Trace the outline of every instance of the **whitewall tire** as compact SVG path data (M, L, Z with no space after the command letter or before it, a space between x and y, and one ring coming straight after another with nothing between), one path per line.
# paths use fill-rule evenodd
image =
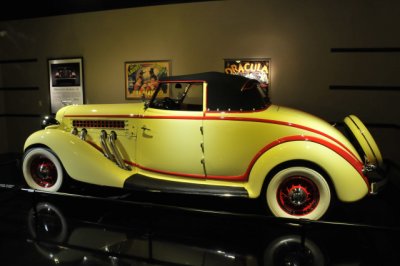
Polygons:
M307 167L289 167L278 172L272 177L267 187L266 196L267 204L273 215L277 217L296 218L301 218L315 220L320 219L327 211L330 205L331 199L331 194L329 185L323 176L319 172Z
M61 163L57 157L49 149L43 148L32 148L27 151L24 156L23 161L22 167L23 173L25 180L29 187L39 190L50 192L54 192L59 191L63 183L64 175L63 167Z

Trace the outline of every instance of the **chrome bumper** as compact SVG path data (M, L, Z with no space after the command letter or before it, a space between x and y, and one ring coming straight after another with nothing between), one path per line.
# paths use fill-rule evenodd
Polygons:
M364 174L365 174L370 182L370 194L375 195L382 191L388 182L389 178L388 177L388 168L386 163L384 166L380 168L373 167L365 168L367 169Z
M372 182L370 185L370 194L375 195L382 191L386 184L387 184L388 180L387 178L384 179L376 182Z

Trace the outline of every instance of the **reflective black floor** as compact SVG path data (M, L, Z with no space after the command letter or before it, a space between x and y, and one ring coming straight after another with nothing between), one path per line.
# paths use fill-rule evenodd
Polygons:
M23 184L20 172L19 158L8 156L0 159L0 222L0 265L7 265L399 265L400 239L400 208L398 199L400 170L393 164L394 174L387 188L378 196L368 197L360 202L346 205L336 204L322 222L301 221L297 222L273 218L259 209L260 204L253 200L217 199L195 196L184 196L153 193L126 193L120 190L102 189L89 186L77 185L65 194L46 194L20 189Z

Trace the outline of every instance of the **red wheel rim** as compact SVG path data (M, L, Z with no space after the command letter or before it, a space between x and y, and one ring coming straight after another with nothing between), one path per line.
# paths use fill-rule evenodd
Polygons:
M57 169L54 163L49 159L41 156L34 159L33 160L31 164L30 169L31 175L36 184L44 188L48 188L51 187L56 183L58 174Z
M286 179L279 187L277 191L277 199L280 207L287 213L291 215L300 216L306 215L314 211L317 206L319 202L320 196L318 188L314 182L307 178L302 176L294 176Z

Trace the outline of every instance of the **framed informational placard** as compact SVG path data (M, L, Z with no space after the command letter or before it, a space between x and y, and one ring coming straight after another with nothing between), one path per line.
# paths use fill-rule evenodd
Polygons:
M225 73L228 74L239 75L258 80L263 88L267 91L270 86L270 58L256 58L254 59L225 59L224 68Z
M171 67L171 61L167 60L161 61L147 61L129 62L125 62L125 99L150 99L158 85L158 80L163 77L170 75ZM168 95L168 91L164 89L161 93L157 94L157 97L163 97Z
M49 73L50 95L50 99L51 113L54 114L61 108L67 105L80 104L84 104L83 72L83 68L82 66L83 62L83 58L70 58L68 59L49 59L48 62Z

